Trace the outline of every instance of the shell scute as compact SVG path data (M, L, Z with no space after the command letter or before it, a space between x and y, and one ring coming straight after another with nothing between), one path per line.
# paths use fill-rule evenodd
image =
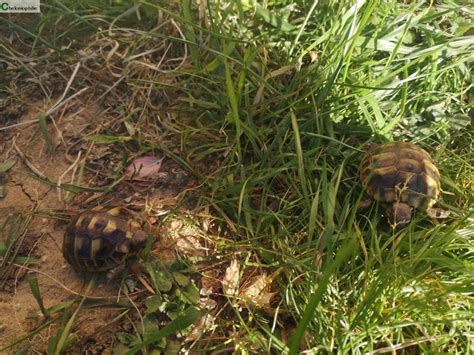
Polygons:
M114 207L112 214L108 211L104 212L102 208L94 208L77 216L68 227L64 235L63 244L63 254L65 258L75 269L85 271L101 271L109 269L123 262L130 254L135 254L145 246L148 234L141 229L141 224L127 216L120 210Z
M415 173L419 173L422 171L423 163L414 159L401 159L397 165L397 168L402 171L407 172Z
M367 152L361 163L360 170L360 178L366 189L367 194L377 201L383 202L391 204L397 202L401 202L406 203L413 208L426 209L435 203L439 195L440 187L440 174L429 154L421 148L413 144L402 142L393 142L378 146Z

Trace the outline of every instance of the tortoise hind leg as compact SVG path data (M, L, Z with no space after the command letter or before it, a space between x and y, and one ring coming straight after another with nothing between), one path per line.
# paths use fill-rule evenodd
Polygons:
M407 225L410 221L412 216L412 207L405 203L401 202L394 202L387 210L389 219L391 225L394 230L402 228Z

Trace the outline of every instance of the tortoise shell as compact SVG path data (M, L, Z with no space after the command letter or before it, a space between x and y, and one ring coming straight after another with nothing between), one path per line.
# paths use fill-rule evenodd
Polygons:
M370 197L375 200L390 205L403 204L407 207L423 210L429 209L436 201L440 192L440 174L428 152L413 144L402 142L393 142L374 147L368 151L362 160L360 167L360 179Z
M63 241L63 256L76 270L94 272L108 270L124 262L128 256L136 254L146 245L147 237L147 233L141 229L141 224L132 219L130 215L122 208L115 208L105 211L102 207L98 207L80 214L73 220L66 230Z

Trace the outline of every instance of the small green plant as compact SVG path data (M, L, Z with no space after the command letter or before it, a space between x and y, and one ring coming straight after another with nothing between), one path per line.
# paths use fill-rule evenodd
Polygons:
M55 131L46 125L76 116L87 101L100 107L89 126L70 141L64 134L66 152L74 149L88 154L80 170L96 177L85 184L62 184L63 188L79 193L103 194L128 201L145 195L147 208L153 191L145 186L136 197L119 176L134 154L158 151L184 168L199 181L177 197L176 208L192 206L193 215L212 215L224 236L215 246L222 266L236 255L250 255L259 268L284 270L278 278L278 304L272 314L256 312L252 323L238 311L216 319L214 330L192 343L198 350L223 352L261 352L382 353L387 352L472 353L473 218L474 142L472 115L472 24L474 16L466 1L290 0L246 1L91 1L72 2L48 1L40 17L0 16L0 29L11 36L0 42L1 57L7 69L0 93L10 98L7 106L22 105L32 92L46 101L63 93L61 85L74 75L70 88L80 94L56 121L41 117L39 131L47 148ZM392 231L384 221L383 208L377 204L361 214L357 208L364 195L357 173L366 142L405 140L426 148L439 163L443 207L453 213L447 220L434 222L418 213L404 230ZM201 312L197 309L199 276L183 262L165 266L151 256L151 239L145 253L146 278L152 289L134 304L121 305L119 318L136 311L143 320L133 319L134 331L117 333L119 352L163 352L185 342L175 334L185 334ZM21 263L22 225L30 219L10 216L2 225L0 282L11 276L12 265ZM79 344L73 340L67 320L76 308L65 307L60 329L50 342L52 352ZM56 319L53 311L41 308L41 294L31 285L41 311ZM93 161L99 151L106 151L106 164ZM140 282L129 276L126 289L133 290ZM56 188L57 181L37 178Z
M189 326L203 313L196 308L200 298L199 291L192 278L195 272L193 267L180 260L171 263L167 265L161 263L154 257L145 263L145 269L151 281L155 294L148 297L144 300L144 308L142 324L134 326L138 333L134 334L123 332L116 333L116 337L120 344L115 348L121 352L134 353L146 347L150 351L169 351L176 346L176 341L167 336L174 335L185 336Z
M29 256L20 255L22 246L26 235L26 231L32 217L31 215L21 216L8 215L0 226L0 288L2 290L8 280L12 275L14 270L18 267L37 263L37 259L33 257Z

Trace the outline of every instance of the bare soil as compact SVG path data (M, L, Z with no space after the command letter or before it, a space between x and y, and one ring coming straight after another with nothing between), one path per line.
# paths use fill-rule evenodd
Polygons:
M8 172L5 186L6 196L0 200L0 225L10 216L33 216L21 237L18 252L18 256L33 256L38 263L25 265L12 265L8 267L9 274L0 285L0 348L7 346L44 322L26 277L28 273L36 277L44 304L46 308L76 299L83 291L89 277L76 272L66 263L61 250L63 234L70 216L80 210L97 203L131 203L140 209L156 212L148 215L151 225L159 222L159 212L175 205L180 192L193 186L193 179L171 161L165 161L157 186L161 188L139 187L124 183L119 185L110 193L104 196L97 193L79 193L74 195L62 189L49 185L38 178L42 176L53 182L72 183L84 186L96 187L106 183L112 169L116 169L121 157L107 145L87 142L85 135L95 134L111 122L110 117L96 115L101 111L98 106L77 102L60 111L47 126L52 145L50 151L37 121L39 114L48 108L41 101L26 109L16 122L26 124L0 131L0 162L13 159L17 162ZM121 312L117 307L99 307L86 305L74 327L72 335L79 339L78 344L94 353L109 353L114 345L114 331L133 331L132 323L138 314L129 313L110 327L103 327ZM87 296L111 298L121 295L120 277L110 280L105 276L99 278ZM50 337L58 326L57 321L30 339L35 351L45 352ZM159 243L153 250L169 260L174 257L177 244L170 235L169 243ZM136 294L132 293L129 300L142 297L146 289L138 286ZM196 247L196 241L189 237L183 248ZM28 344L22 343L21 348Z

